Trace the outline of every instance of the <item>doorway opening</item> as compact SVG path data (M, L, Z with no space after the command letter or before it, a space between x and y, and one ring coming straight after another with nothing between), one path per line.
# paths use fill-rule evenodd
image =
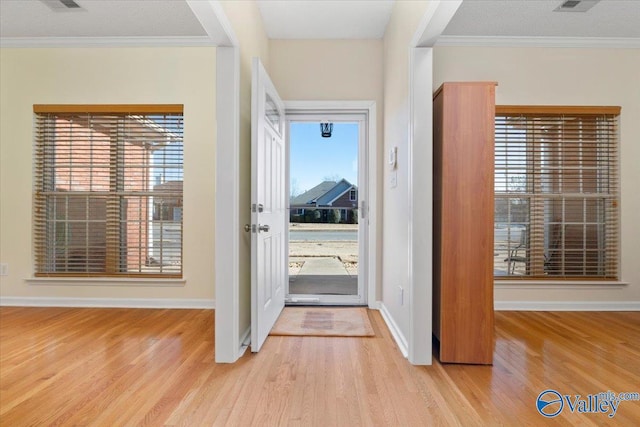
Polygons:
M303 304L326 305L366 305L366 256L362 255L366 248L366 229L361 210L367 195L365 186L361 184L366 182L366 143L367 137L366 114L347 114L335 112L320 114L296 114L287 116L288 198L288 259L289 263L286 300L287 305Z

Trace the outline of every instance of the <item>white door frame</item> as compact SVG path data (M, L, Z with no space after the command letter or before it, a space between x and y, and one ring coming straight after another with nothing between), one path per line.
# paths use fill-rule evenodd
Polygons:
M214 261L215 271L215 363L233 363L243 354L247 347L243 342L248 339L248 331L241 338L239 307L240 238L243 231L240 224L239 187L239 154L240 70L239 47L217 47L216 52L216 115L217 123L216 160L216 177L215 184L216 192L215 215L215 257Z
M288 109L286 115L287 134L286 143L286 161L287 165L285 182L286 188L286 194L290 194L290 128L291 122L301 123L305 122L317 124L327 121L334 123L357 123L359 127L358 142L358 209L358 251L359 259L363 261L358 263L357 295L320 295L316 294L302 295L294 294L294 299L290 299L288 270L287 268L286 289L287 304L352 305L366 305L368 300L368 251L369 231L370 227L369 218L366 208L369 204L368 186L363 184L369 182L368 177L369 173L367 161L370 149L368 131L368 112L364 110L359 111L351 110L347 113L343 110L323 110L322 114L316 111L311 112L298 109ZM289 238L286 242L286 253L289 254ZM285 220L285 225L289 227L289 215ZM289 200L287 200L287 208L290 209Z
M216 142L216 173L215 264L215 362L220 363L233 363L247 350L244 343L250 331L239 331L240 302L239 297L239 260L240 240L244 232L239 227L239 151L240 69L239 52L240 44L219 1L210 0L205 3L210 5L230 41L227 47L218 47L216 57L216 120L218 128ZM430 275L424 278L429 283L417 290L421 265L411 261L409 281L411 294L421 293L421 302L412 301L411 330L409 336L409 360L415 364L431 364L431 286ZM463 0L440 1L436 0L430 2L413 40L407 48L431 48L455 13ZM370 170L370 223L375 225L370 228L368 304L369 308L378 309L378 278L376 272L376 259L378 251L377 190L377 149L370 150L369 166ZM374 102L366 101L327 102L333 108L365 108L369 110L369 140L377 147L376 126L376 107ZM433 70L430 62L416 50L412 69L411 93L419 96L416 86L426 87L431 84L418 70ZM428 114L429 107L419 102L413 106L410 119L410 145L419 140L425 129L415 125ZM411 259L424 259L431 256L431 250L425 242L411 240ZM420 229L429 229L433 225L431 215L421 219ZM412 201L422 195L409 193L411 210L416 206ZM200 5L206 2L189 0L190 4ZM413 172L424 174L429 172L413 168ZM410 232L416 233L415 224L411 224ZM421 181L412 176L412 184ZM300 107L313 102L301 102ZM203 18L199 18L204 23L208 22ZM414 157L420 153L413 152Z
M432 303L433 299L432 266L433 253L432 244L432 219L433 145L432 135L433 129L432 115L433 71L433 55L432 48L462 3L462 0L430 1L410 44L409 67L409 108L408 175L409 215L408 228L409 262L408 282L411 294L410 307L410 321L407 354L408 361L416 365L432 365Z
M215 282L210 286L215 286L215 363L231 363L236 361L243 353L247 346L243 344L250 331L244 331L242 337L239 330L240 320L239 286L240 267L239 263L241 231L239 217L240 208L239 204L240 190L239 186L240 108L240 43L234 32L233 27L219 0L186 0L187 4L207 34L204 45L216 46L215 74L211 76L216 79L216 138L210 142L216 145L215 159L209 159L215 166L215 220L214 224L215 236L214 272Z
M361 220L366 220L368 225L367 244L364 251L366 259L366 271L361 273L366 284L364 291L368 307L372 309L378 309L376 297L378 280L376 272L378 246L377 195L377 160L376 103L372 101L288 101L284 100L287 122L291 114L332 114L364 113L366 117L366 139L368 145L364 159L367 178L362 181L366 187L367 199L364 209L360 205Z

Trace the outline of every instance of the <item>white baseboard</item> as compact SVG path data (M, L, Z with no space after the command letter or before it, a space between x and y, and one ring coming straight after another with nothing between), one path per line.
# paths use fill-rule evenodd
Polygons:
M494 309L497 311L640 311L640 301L574 301L570 302L566 301L494 301Z
M126 298L68 298L46 297L0 297L0 306L52 307L104 308L147 308L170 309L215 309L215 299L175 299L153 298L146 299Z
M406 339L402 333L394 320L392 316L386 307L383 302L379 302L380 312L385 322L396 342L401 352L405 358L408 357L408 343Z
M368 308L372 310L380 310L381 305L381 301L373 301L368 304Z

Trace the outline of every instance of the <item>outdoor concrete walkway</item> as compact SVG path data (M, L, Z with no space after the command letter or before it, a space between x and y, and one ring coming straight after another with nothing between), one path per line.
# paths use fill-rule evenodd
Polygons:
M291 294L311 294L334 295L357 295L357 276L351 276L346 269L341 261L336 257L300 257L304 264L296 276L290 276L290 288L289 290Z
M305 261L298 275L318 275L322 276L329 275L349 275L341 261L336 257L310 257L305 259Z

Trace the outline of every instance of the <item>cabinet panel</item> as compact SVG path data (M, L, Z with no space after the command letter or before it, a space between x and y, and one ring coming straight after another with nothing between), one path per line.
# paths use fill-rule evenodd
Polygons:
M445 83L434 95L434 328L434 333L440 342L440 360L444 362L491 364L493 352L493 288L494 142L495 82L471 82L467 83Z

